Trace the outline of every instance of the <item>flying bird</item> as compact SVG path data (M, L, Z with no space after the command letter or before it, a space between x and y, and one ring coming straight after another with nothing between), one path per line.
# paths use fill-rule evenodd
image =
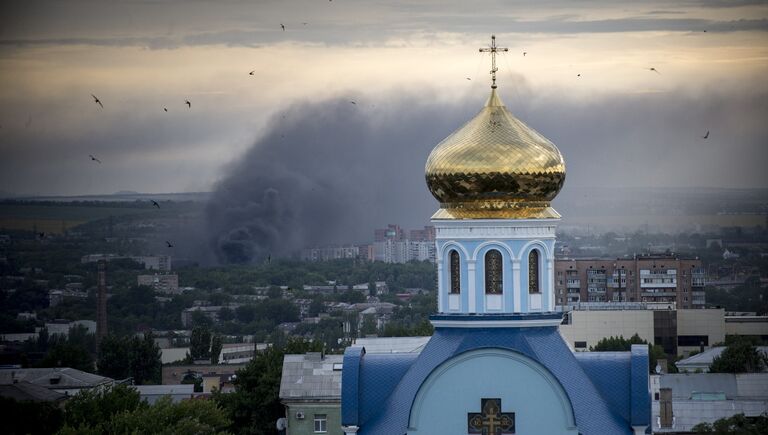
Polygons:
M305 22L302 22L302 25L306 25L309 23Z
M281 23L280 25L282 29L282 31L285 31L285 26Z
M91 160L96 162L100 164L102 163L99 159L94 156L89 154L89 156Z
M255 74L255 70L252 71L251 72L250 70L249 75L253 76Z
M526 56L527 54L527 52L523 52L523 56Z
M356 102L354 101L350 101L351 104L356 105Z
M650 68L649 69L649 70L657 73L657 74L661 74L653 67L652 67Z
M174 246L171 242L166 240L167 247L170 248L174 247Z
M93 94L91 94L94 100L94 102L101 106L102 110L104 106L103 105L99 98L97 97Z
M168 109L164 107L164 111L167 112L168 112Z
M155 200L151 200L150 198L151 203L152 201L153 206L157 207L159 209L160 207L159 202L158 204Z
M188 108L191 108L191 102L189 100L185 100L185 104L189 105L188 106Z
M581 76L580 72L578 75L577 73L577 77L581 77Z
M710 131L708 129L706 133L704 136L701 137L704 139L708 139L709 135L710 135Z
M466 80L471 80L471 78L467 77L466 76Z

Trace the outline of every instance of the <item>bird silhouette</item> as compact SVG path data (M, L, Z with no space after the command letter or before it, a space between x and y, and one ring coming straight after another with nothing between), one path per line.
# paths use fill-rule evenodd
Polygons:
M709 135L710 135L710 131L708 129L706 133L704 136L701 137L704 139L708 139Z
M527 54L527 52L523 52L523 56L526 56Z
M92 155L89 155L89 156L91 160L96 162L100 164L102 163L99 159Z
M191 102L189 100L185 100L185 104L189 105L188 106L188 108L191 108Z
M466 80L471 80L471 78L467 77L466 76Z
M159 202L158 204L155 200L151 200L150 198L151 203L152 201L153 206L157 207L159 209L160 207Z
M167 112L168 112L168 109L164 107L164 111Z
M581 77L581 76L580 72L578 75L577 73L577 77Z
M661 74L653 67L652 67L650 68L649 69L649 70L657 73L657 74Z
M351 104L356 105L356 102L354 101L350 101Z
M285 26L281 23L280 25L282 29L282 31L285 31Z
M93 94L91 94L94 100L94 102L100 105L103 110L103 105L99 98L97 97Z
M252 71L251 72L250 70L249 75L253 76L255 74L255 70Z
M174 247L174 246L171 242L166 240L167 247L170 248Z
M302 25L306 25L309 23L305 22L302 22Z

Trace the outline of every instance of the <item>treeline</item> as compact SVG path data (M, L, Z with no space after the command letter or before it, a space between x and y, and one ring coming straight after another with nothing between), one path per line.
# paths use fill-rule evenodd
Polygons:
M204 268L186 268L179 270L181 286L189 286L209 290L221 288L228 292L246 294L252 291L254 286L265 287L275 285L285 285L295 289L300 289L305 285L328 285L328 281L335 281L340 289L345 289L350 285L380 281L386 281L390 289L396 291L406 288L421 288L432 291L436 286L436 266L429 262L411 262L403 264L395 264L347 259L322 262L308 262L293 260L274 260L266 264Z

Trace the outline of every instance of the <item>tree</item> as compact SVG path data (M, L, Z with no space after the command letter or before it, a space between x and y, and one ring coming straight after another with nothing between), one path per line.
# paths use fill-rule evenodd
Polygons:
M102 424L106 423L115 415L121 412L130 412L147 404L141 401L138 391L125 385L120 384L109 388L85 390L80 392L67 402L65 408L65 427L62 431L72 433L72 429L92 429L91 432ZM98 431L95 433L102 433L106 431Z
M709 368L710 373L754 373L763 371L768 365L768 356L758 350L749 340L742 338L734 338L730 344L726 347L720 355L714 358Z
M702 423L695 425L692 429L693 432L698 434L713 433L720 435L726 435L730 434L737 435L760 435L768 433L768 415L763 415L747 419L743 414L737 414L731 417L719 419L713 423Z
M64 342L55 345L46 355L40 363L40 367L68 367L87 372L94 372L94 363L93 358L89 352L81 346Z
M304 353L310 351L320 351L323 346L319 343L312 343L302 340L288 340L284 348L272 347L257 355L243 369L236 371L235 391L230 393L215 392L213 396L215 401L225 409L232 423L229 429L233 432L239 434L265 434L274 432L274 422L284 414L284 407L279 400L279 389L282 372L283 356L289 353Z
M212 434L223 433L224 429L229 426L230 422L225 413L214 401L202 400L189 400L174 404L169 397L163 397L151 406L140 399L139 393L134 389L121 384L108 389L87 391L77 395L67 403L65 410L65 426L59 431L59 435L91 434L95 435L108 434L136 434L141 433L164 434Z
M221 353L223 347L222 338L220 334L215 334L212 339L211 344L210 352L211 358L211 364L215 365L219 363L219 357Z
M199 326L194 328L193 328L190 340L190 354L193 360L204 359L210 358L211 332L206 326Z
M649 367L650 371L654 371L659 359L665 359L666 355L662 347L658 345L650 345L646 340L642 340L636 332L630 339L626 339L622 336L615 337L613 336L604 338L598 341L596 345L590 347L590 351L600 352L603 351L630 351L633 344L647 344L649 347Z
M48 402L18 401L8 398L0 397L0 408L4 416L7 416L3 420L3 432L7 434L23 434L42 435L54 433L60 428L63 423L63 413L56 403Z
M115 379L133 378L133 382L138 385L146 383L160 383L162 366L160 350L150 332L142 338L136 337L126 337L120 338L112 336L108 336L103 339L99 348L98 373Z
M162 368L161 355L159 347L154 341L154 336L150 333L146 333L143 338L133 337L131 341L130 371L133 378L134 384L141 385L145 383L154 384L160 384L162 375Z

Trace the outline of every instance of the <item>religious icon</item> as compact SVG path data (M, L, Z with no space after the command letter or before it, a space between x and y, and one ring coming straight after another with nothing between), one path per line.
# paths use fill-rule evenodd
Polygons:
M494 435L515 434L515 412L501 412L501 398L481 398L481 413L468 413L468 434Z

